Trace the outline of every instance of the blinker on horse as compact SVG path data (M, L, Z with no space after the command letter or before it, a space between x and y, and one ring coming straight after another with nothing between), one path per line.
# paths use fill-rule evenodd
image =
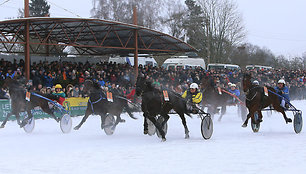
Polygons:
M245 121L242 126L243 127L247 127L248 121L250 117L252 122L252 123L256 124L261 122L263 117L261 111L265 108L271 105L272 105L275 110L282 113L284 119L285 119L286 123L291 123L292 119L287 117L284 111L284 108L281 107L279 99L277 95L275 95L275 89L271 87L267 86L266 87L268 90L268 95L264 95L264 87L252 84L252 77L250 74L246 73L243 76L243 82L242 80L243 86L243 91L245 92L246 96L246 107L248 108L249 112ZM259 116L258 120L255 119L254 114L257 112Z
M148 124L146 118L150 120L155 126L159 132L162 138L162 141L166 141L165 134L163 128L167 122L169 118L168 112L173 108L179 115L182 121L185 131L185 138L189 138L189 132L184 114L184 113L190 116L187 112L186 105L186 101L181 96L170 91L168 93L169 101L164 101L162 91L154 87L151 82L147 80L143 74L141 74L137 77L136 86L136 95L142 97L142 102L141 107L143 112L144 120L144 134L148 134ZM164 118L162 123L157 122L156 116L159 115Z

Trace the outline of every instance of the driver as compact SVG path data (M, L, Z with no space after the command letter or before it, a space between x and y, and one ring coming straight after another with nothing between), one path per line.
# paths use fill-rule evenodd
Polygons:
M58 103L62 105L63 105L63 103L65 100L66 95L62 90L62 86L60 84L56 84L55 87L55 92L51 93L54 95L58 96L59 98L57 100Z
M280 105L284 108L289 108L289 104L287 103L285 103L287 102L285 101L290 102L289 94L289 90L287 86L286 85L285 80L281 79L278 82L277 86L275 87L276 93L277 93L281 96L283 97L279 97L280 101ZM285 100L286 98L286 101Z
M192 83L189 88L189 90L187 90L183 93L182 98L188 99L187 100L187 110L188 112L197 113L197 108L199 104L202 100L202 93L197 89L199 88L197 84L196 83Z

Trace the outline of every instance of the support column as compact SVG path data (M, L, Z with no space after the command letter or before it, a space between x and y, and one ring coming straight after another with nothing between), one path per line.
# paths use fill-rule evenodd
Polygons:
M134 37L135 41L134 43L135 47L134 54L134 67L135 81L136 81L138 74L138 31L136 28L134 32ZM137 12L136 5L133 9L133 24L136 25L137 25Z
M27 80L31 79L30 78L30 44L29 27L29 20L27 20L25 26L25 37L26 43L24 48L25 60L25 75ZM24 17L27 18L29 17L29 0L25 0L24 7L25 5L24 10Z

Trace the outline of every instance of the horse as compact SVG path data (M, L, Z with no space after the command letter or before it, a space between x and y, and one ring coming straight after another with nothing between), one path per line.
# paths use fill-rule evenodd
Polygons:
M188 139L189 137L189 132L184 114L186 114L191 117L187 111L186 104L188 102L179 95L171 91L167 91L168 95L169 101L164 101L163 91L160 90L154 87L151 82L147 80L145 75L141 74L137 77L136 86L136 95L142 97L141 110L142 108L144 119L144 134L148 134L148 127L147 118L152 122L159 132L162 138L162 141L166 141L165 134L163 130L164 125L166 124L169 118L168 112L172 109L180 116L185 130L185 138ZM161 124L157 121L156 116L159 115L164 118Z
M116 121L112 128L114 131L115 127L120 123L118 122L123 122L123 120L120 116L124 109L126 110L128 114L132 119L136 119L131 112L131 107L130 109L128 103L127 99L122 96L117 95L113 95L113 102L107 100L107 96L98 83L94 82L90 80L86 80L84 83L84 87L83 89L84 93L88 95L89 99L87 103L87 108L84 116L81 121L78 125L73 128L77 130L80 128L90 115L95 114L100 116L101 118L101 129L104 129L106 125L104 123L106 116L106 114L111 114L115 116L116 116Z
M203 106L209 107L208 108L207 112L213 115L217 113L218 113L218 107L221 107L221 114L219 118L218 117L218 121L222 121L221 120L226 111L226 106L228 105L228 101L232 99L232 96L231 96L227 93L222 92L221 95L217 89L216 89L214 81L212 77L204 77L201 82L201 89L203 93L202 103L202 107Z
M35 95L30 95L30 99L26 101L26 89L17 80L9 78L6 78L2 86L4 89L8 89L9 91L10 98L11 102L11 112L7 115L5 119L1 125L0 128L4 128L6 123L8 120L10 116L15 115L17 122L17 124L21 127L25 126L26 125L28 120L30 120L33 116L31 112L31 110L38 106L45 112L50 115L58 122L61 120L55 116L53 111L49 108L49 104L47 100L42 98ZM57 96L50 94L43 94L39 92L35 91L29 91L30 93L35 92L35 93L47 98L51 100L58 100ZM28 117L26 118L21 122L19 113L27 111Z
M246 73L243 76L242 82L243 86L243 92L244 90L246 96L246 100L245 102L249 112L245 121L242 126L243 127L247 127L248 122L249 118L252 118L252 123L257 124L261 122L262 122L262 115L261 110L271 105L272 105L275 110L282 113L284 120L285 118L286 124L293 122L292 121L292 119L286 116L284 108L281 107L279 97L275 94L276 92L274 88L267 86L266 87L268 90L268 95L264 95L264 87L252 84L252 77L250 74ZM256 120L255 121L254 113L258 112L258 117L260 117Z

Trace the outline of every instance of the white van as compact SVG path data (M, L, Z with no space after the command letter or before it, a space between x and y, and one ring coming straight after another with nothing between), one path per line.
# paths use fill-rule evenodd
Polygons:
M129 54L128 56L122 57L118 56L112 57L109 58L109 63L111 62L119 64L128 64L132 66L134 66L134 54ZM147 54L138 54L138 66L141 65L145 66L146 65L150 65L154 66L154 67L158 65L156 61L151 55Z
M216 70L221 70L223 69L232 70L236 71L234 70L240 70L240 67L238 65L228 64L219 64L213 63L215 64L208 64L207 66L207 70L215 69Z
M200 58L190 58L187 56L173 56L170 58L166 59L162 66L164 68L168 70L169 69L179 68L188 69L195 69L196 67L200 67L204 69L205 69L205 63L204 59Z
M270 66L255 65L246 65L246 69L249 70L255 69L260 70L271 70L274 68Z

